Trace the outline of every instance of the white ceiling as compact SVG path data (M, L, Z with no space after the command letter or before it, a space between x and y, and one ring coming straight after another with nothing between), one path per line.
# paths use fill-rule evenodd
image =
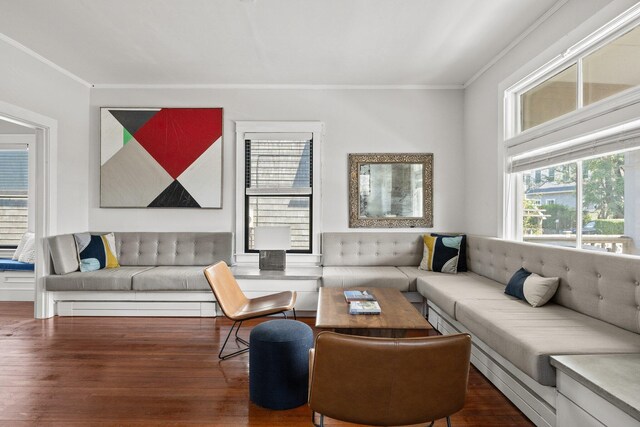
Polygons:
M350 85L462 85L557 2L557 0L107 0L0 0L0 32L88 82L95 84L273 84Z

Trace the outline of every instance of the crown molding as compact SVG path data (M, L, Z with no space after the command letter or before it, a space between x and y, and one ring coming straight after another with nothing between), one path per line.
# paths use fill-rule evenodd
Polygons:
M465 89L479 78L519 44L534 31L539 27L558 11L563 6L569 1L567 0L559 0L532 24L505 48L495 56L485 65L481 68L468 80L462 85Z
M92 88L92 84L66 69L60 66L29 48L0 32L0 40L17 49L39 61L47 65L57 71L77 82L88 88Z
M94 84L92 87L96 89L219 89L223 90L236 89L275 90L459 90L463 89L463 85L459 84L435 85L410 84L406 85L393 84L383 85L357 85L335 84Z

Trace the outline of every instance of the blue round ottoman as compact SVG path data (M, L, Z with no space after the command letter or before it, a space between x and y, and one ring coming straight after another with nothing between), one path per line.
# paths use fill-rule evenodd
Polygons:
M307 402L308 388L308 374L309 370L308 357L309 350L313 345L313 331L307 324L298 321L281 319L268 321L257 326L250 333L249 369L250 373L250 399L258 405L266 408L282 410L301 406Z

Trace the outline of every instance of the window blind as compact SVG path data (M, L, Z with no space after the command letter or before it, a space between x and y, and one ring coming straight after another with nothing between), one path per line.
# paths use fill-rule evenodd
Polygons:
M27 231L28 219L28 152L26 146L22 148L0 149L0 246L17 246L23 233Z
M312 140L295 141L247 140L245 144L245 157L246 161L245 176L246 194L250 195L263 194L276 194L280 193L293 194L312 194Z
M313 181L313 142L311 133L245 133L245 207L246 211L245 230L245 248L249 251L253 251L255 226L289 226L291 231L291 249L287 252L302 252L309 253L311 249L311 233Z
M640 127L626 132L592 138L584 140L577 139L564 144L560 144L544 149L535 150L512 157L510 171L513 172L519 172L547 167L582 159L601 156L617 152L622 151L640 148Z

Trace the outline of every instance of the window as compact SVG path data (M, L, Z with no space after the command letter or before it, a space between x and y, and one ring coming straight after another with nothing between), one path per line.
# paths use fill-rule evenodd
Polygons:
M619 25L619 19L607 29L600 30L570 49L547 65L507 90L507 95L515 96L517 112L515 129L517 133L525 131L620 93L640 86L640 75L637 71L640 67L640 28L637 17L640 13L637 9L626 18L626 25Z
M22 148L0 149L0 247L10 248L16 247L28 226L28 151L26 147Z
M525 130L546 122L552 119L563 115L576 109L577 101L577 65L574 64L531 89L521 95L521 129Z
M506 168L503 205L505 219L503 233L506 238L551 245L574 247L581 249L640 255L640 79L636 70L640 62L640 4L633 7L570 48L562 54L505 90L504 107L504 135Z
M247 252L254 251L254 229L259 226L276 226L289 225L291 229L291 252L311 253L312 224L313 184L312 170L313 146L312 135L281 134L277 136L267 135L255 135L245 140L245 162L246 166L245 193L245 248Z
M320 185L321 157L320 152L323 133L323 124L319 122L277 122L237 121L236 126L236 155L237 165L236 188L236 263L256 263L258 251L254 249L254 237L255 227L289 225L291 232L291 249L287 250L289 262L307 265L319 263L320 244L318 237L321 230L321 190Z
M632 30L591 53L582 60L584 105L588 105L633 87L640 85L640 40L640 26Z
M625 206L625 202L636 204L640 196L640 149L633 149L617 153L583 159L555 167L562 170L564 179L555 179L539 184L527 184L527 177L541 170L526 171L521 174L523 185L521 217L523 240L546 244L570 246L574 247L581 241L581 248L619 253L634 253L634 239L630 236L637 236L640 231L640 221L635 212L634 206ZM555 198L544 198L544 194L555 194ZM576 179L580 175L580 192ZM543 199L542 205L535 202L541 198Z

